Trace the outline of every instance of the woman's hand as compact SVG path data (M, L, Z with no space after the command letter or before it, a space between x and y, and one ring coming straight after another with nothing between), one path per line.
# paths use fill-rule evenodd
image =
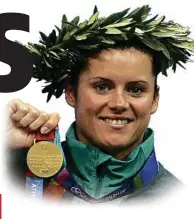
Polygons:
M46 134L57 127L59 122L60 118L58 113L54 113L48 114L42 111L40 111L34 107L26 103L25 103L18 99L14 99L9 102L8 107L8 124L7 139L8 147L11 149L17 149L25 147L32 147L35 136L34 132L39 130L42 134Z

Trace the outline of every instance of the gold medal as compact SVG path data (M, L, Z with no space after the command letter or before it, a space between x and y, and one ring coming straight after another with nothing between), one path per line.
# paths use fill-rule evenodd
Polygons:
M27 164L29 168L32 173L39 177L44 178L50 177L56 174L60 169L62 165L63 161L63 156L61 151L57 146L56 144L46 141L40 141L32 146L28 152L27 157Z

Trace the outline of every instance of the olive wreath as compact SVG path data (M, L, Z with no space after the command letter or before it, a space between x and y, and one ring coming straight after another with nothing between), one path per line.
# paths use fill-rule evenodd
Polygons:
M32 55L33 61L33 77L39 81L43 80L46 84L41 92L48 93L47 103L53 95L57 98L61 96L65 89L65 82L67 78L71 78L73 74L76 74L83 67L85 60L93 54L97 53L106 48L113 48L122 41L128 44L135 39L139 40L143 44L154 52L161 56L160 57L161 66L157 74L161 72L163 75L167 76L167 70L170 66L175 73L177 64L184 68L184 64L191 60L189 57L194 53L194 41L189 36L190 32L189 27L185 27L172 21L165 22L165 16L158 17L158 15L150 17L151 8L147 4L142 7L139 7L129 13L129 8L117 13L114 13L107 17L99 17L99 13L97 7L95 6L92 16L83 22L79 22L79 16L75 17L72 21L68 21L65 13L62 18L62 23L61 27L56 26L48 36L40 31L41 39L38 44L34 43L28 43L26 46Z

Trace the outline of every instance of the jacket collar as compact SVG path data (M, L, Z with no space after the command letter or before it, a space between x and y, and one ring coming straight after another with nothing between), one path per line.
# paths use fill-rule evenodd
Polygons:
M127 180L135 175L143 166L153 150L154 146L154 134L152 129L147 128L144 135L143 142L134 149L129 155L125 161L118 160L111 156L103 152L98 148L91 145L84 144L77 139L75 133L75 121L67 131L66 136L66 144L64 149L67 161L67 168L73 175L77 182L81 185L84 190L94 197L99 197L104 195L108 192L117 188L123 184ZM97 193L97 187L101 186L101 191Z

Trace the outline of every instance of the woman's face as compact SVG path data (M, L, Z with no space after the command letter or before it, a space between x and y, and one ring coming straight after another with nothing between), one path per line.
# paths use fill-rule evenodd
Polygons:
M118 158L119 158L118 153L127 154L142 141L144 132L149 123L151 114L157 110L158 102L158 92L154 92L154 78L152 70L152 61L150 56L135 49L131 48L132 49L122 50L111 49L108 51L104 51L89 61L89 68L84 71L80 76L77 92L77 95L74 95L73 91L68 89L66 93L66 99L69 104L75 108L76 128L76 132L79 140L83 142L100 148Z

